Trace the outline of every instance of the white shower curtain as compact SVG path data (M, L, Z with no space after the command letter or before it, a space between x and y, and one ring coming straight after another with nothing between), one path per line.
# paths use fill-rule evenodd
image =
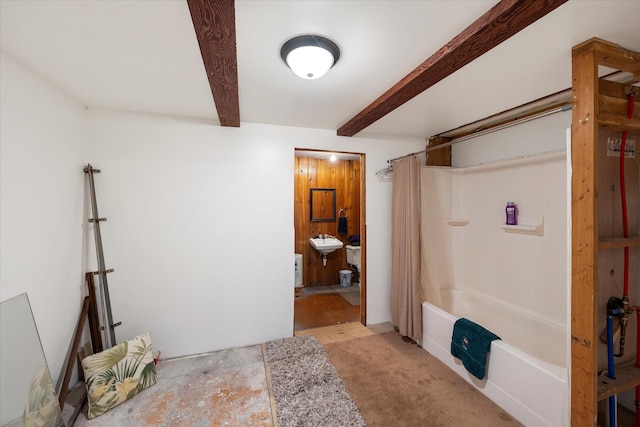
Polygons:
M422 331L421 311L422 297L421 274L421 231L420 227L421 217L420 164L418 157L411 156L394 163L393 168L394 173L392 195L392 272L391 295L391 310L392 324L397 328L401 335L408 337L416 342L421 339Z

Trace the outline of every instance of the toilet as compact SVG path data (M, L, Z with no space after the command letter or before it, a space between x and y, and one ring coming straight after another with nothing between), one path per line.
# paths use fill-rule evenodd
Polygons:
M297 253L293 255L295 259L294 270L294 288L302 288L303 286L302 281L303 283L303 255Z
M359 246L346 245L346 252L347 262L351 268L357 271L359 278L361 259L361 247Z

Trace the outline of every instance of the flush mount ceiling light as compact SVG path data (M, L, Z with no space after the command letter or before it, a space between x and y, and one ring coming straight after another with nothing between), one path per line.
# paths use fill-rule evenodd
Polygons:
M316 79L324 75L338 60L340 55L340 51L337 45L330 40L324 37L316 35L303 35L292 38L285 43L281 49L281 56L286 65L298 76L305 79Z

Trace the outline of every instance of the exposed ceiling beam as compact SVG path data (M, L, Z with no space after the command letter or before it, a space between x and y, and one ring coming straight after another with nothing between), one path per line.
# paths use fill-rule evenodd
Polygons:
M502 0L496 5L411 72L363 110L338 129L337 134L341 136L352 136L367 127L451 74L482 55L569 0Z
M187 0L212 94L221 126L239 127L240 123L237 66L235 16L234 0Z

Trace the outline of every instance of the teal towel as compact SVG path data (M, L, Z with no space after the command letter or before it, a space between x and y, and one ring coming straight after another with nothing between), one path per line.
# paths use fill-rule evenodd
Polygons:
M490 350L491 341L501 338L477 324L465 318L460 318L455 322L452 336L451 349L451 354L461 360L467 371L479 379L483 379L485 375L485 371L487 354Z

